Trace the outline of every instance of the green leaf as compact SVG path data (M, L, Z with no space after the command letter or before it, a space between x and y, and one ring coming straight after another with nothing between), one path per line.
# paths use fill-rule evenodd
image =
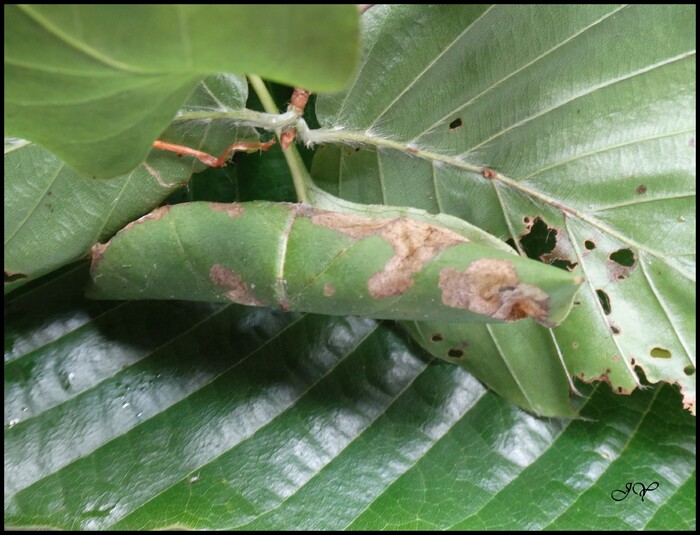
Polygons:
M184 186L195 171L205 166L193 158L159 150L153 150L142 164L129 174L104 181L95 181L72 171L58 158L39 146L22 140L6 140L4 166L5 292L86 255L95 242L107 239L126 224L157 206L175 189ZM239 126L225 118L205 120L190 116L198 112L224 113L243 109L247 94L246 79L229 75L210 76L201 82L174 122L163 135L164 140L192 147L217 155L236 140L255 140L258 136L253 129Z
M459 367L432 361L389 324L366 319L289 314L270 309L183 302L113 302L85 300L82 296L88 270L81 266L13 293L6 302L5 341L5 527L72 529L335 529L695 529L695 418L677 408L680 396L671 385L659 385L619 399L602 383L580 399L585 420L537 419L488 391ZM612 501L610 493L634 481L660 484L643 498L631 494L622 502Z
M203 77L217 72L254 73L278 81L319 91L341 90L355 67L358 50L358 12L356 6L240 5L131 5L116 6L14 5L5 7L5 135L27 138L46 147L78 172L88 176L111 177L129 172L142 162L155 139L166 129L172 118Z
M562 326L550 331L523 323L507 328L514 345L485 326L468 325L437 345L420 335L419 342L440 358L464 340L470 345L463 365L494 386L495 375L485 375L489 359L503 360L507 367L527 356L534 362L564 365L569 375L588 381L606 379L618 392L629 392L638 385L637 368L653 383L664 381L680 385L686 407L695 412L695 6L644 6L375 6L364 15L362 68L346 93L318 96L317 113L323 129L306 133L307 143L343 143L363 150L325 148L313 170L317 183L334 194L356 202L407 205L458 216L496 235L511 238L521 251L569 269L587 278L577 305ZM449 327L432 324L421 326L421 333L439 332Z
M416 319L431 318L447 321L513 321L528 317L549 326L559 323L567 315L581 280L563 271L472 242L450 230L408 217L372 217L322 210L305 205L258 202L229 204L198 202L160 208L128 226L106 244L93 247L93 297L112 299L183 299L231 302L256 306L278 305L281 309L341 315L359 315L388 319Z

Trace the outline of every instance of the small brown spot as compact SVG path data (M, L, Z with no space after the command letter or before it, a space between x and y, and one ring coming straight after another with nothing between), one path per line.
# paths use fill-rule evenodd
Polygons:
M616 335L621 333L620 329L614 324L610 326L611 328L612 333Z
M579 345L579 342L578 341L574 341L572 344L572 348L574 349L578 349Z
M230 300L240 304L252 306L264 306L264 304L258 300L239 275L220 264L215 264L210 271L210 278L214 284L228 290L225 294Z
M405 151L411 154L416 154L418 153L418 149L415 147L411 146L407 146Z
M360 239L377 235L393 245L394 253L382 270L374 274L368 281L368 291L373 298L383 298L403 293L414 284L412 275L420 271L425 264L441 251L458 244L468 242L468 240L455 232L404 217L389 219L375 219L352 214L332 212L314 209L311 220L313 224L323 226L337 231L353 239Z
M456 348L453 348L448 351L448 356L454 358L460 358L464 355L464 351L460 349Z
M336 292L336 291L335 287L331 284L329 283L325 283L327 284L324 284L323 292L324 296L329 297L333 296Z
M441 333L435 333L430 338L432 342L438 343L443 341L444 339Z
M493 179L497 177L497 172L491 168L485 167L481 170L482 177L483 176L488 179Z
M549 296L536 286L521 283L512 262L505 260L483 259L472 262L464 273L452 268L443 268L440 273L439 287L442 291L442 301L446 306L465 309L497 319L507 321L515 321L522 318L531 317L540 323L549 327L548 312Z
M647 189L647 187L646 186L642 184L637 187L635 191L636 191L637 194L641 195L646 193Z
M210 206L213 210L221 212L225 212L231 217L238 217L244 215L245 209L242 204L238 203L227 203L209 202Z

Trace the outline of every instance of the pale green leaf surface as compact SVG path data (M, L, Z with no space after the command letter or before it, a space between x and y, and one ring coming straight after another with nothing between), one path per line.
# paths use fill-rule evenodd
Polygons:
M95 242L107 239L126 224L154 208L176 189L186 184L194 171L202 170L205 166L191 156L179 157L174 153L153 149L147 159L129 174L100 182L75 173L58 158L39 146L25 141L9 139L5 142L4 177L4 267L6 274L13 274L17 280L5 284L5 293L24 283L84 256ZM198 85L197 89L180 111L180 117L163 133L163 140L198 149L216 156L236 140L254 140L258 137L253 129L239 126L226 118L208 119L187 118L191 112L225 112L244 109L247 96L247 85L244 78L227 75L210 76Z
M191 529L651 529L695 529L695 419L678 408L679 397L673 386L661 385L618 399L602 384L580 399L584 420L537 419L484 389L460 367L432 361L389 324L366 319L284 314L274 310L184 302L98 302L82 299L87 266L79 266L12 294L6 302L5 351L5 528L114 529L134 530L176 527ZM614 503L609 494L629 481L659 482L658 490Z
M556 234L556 247L545 260L564 259L587 279L577 306L564 324L550 332L518 323L511 332L519 340L518 351L563 364L568 374L585 380L606 379L620 392L630 392L638 383L635 367L640 367L651 382L665 381L680 385L686 407L695 412L695 6L426 6L375 6L363 16L363 51L360 71L346 92L317 98L317 115L324 129L310 133L306 141L344 143L363 150L324 148L314 165L314 179L331 193L356 202L406 205L456 215L494 234L520 243L538 216ZM425 337L418 340L438 356L463 340L470 343L474 358L494 358L493 348L476 341L490 339L483 326L468 326L437 348ZM622 249L633 254L633 266L620 266L609 257ZM491 181L477 172L485 165L499 172ZM464 365L476 373L467 353ZM606 294L609 312L598 297ZM547 354L537 348L549 344ZM502 356L514 357L514 348ZM435 325L421 330L434 332Z
M240 5L80 5L14 5L5 7L5 135L27 138L48 148L80 173L88 176L111 177L130 172L144 159L153 141L163 132L202 77L219 72L242 73L253 72L276 81L322 91L341 89L353 72L358 54L358 12L356 6Z

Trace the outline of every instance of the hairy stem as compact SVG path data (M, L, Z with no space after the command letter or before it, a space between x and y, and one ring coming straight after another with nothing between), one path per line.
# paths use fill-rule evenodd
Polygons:
M304 203L309 203L308 186L313 183L308 173L295 146L290 146L283 152L292 176L294 186L298 201ZM253 88L261 102L267 114L275 114L279 116L279 111L272 97L264 84L263 80L258 75L247 75L250 84ZM278 139L282 134L282 128L280 127L274 129ZM299 117L294 111L295 121Z

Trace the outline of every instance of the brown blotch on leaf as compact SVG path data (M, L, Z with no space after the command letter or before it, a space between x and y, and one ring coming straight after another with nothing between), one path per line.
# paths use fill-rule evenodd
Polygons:
M215 264L210 271L210 279L214 284L227 290L225 294L230 300L240 304L252 306L264 306L264 304L258 300L239 275L220 264Z
M646 193L647 189L647 187L646 186L642 184L637 187L635 191L636 191L637 194L641 195Z
M238 217L244 215L245 209L242 204L238 203L227 203L209 202L210 206L213 210L221 212L225 212L231 217Z
M360 239L372 236L379 236L391 244L394 250L394 254L381 271L373 275L368 282L368 291L373 298L382 298L401 294L414 284L412 275L420 271L425 264L440 252L455 245L468 242L466 238L450 230L403 217L388 219L375 219L351 214L314 210L311 220L313 224L333 229L354 239Z
M439 287L442 291L442 301L446 306L465 309L497 319L509 322L529 317L548 327L552 326L548 319L549 298L546 293L536 286L521 283L512 262L505 260L483 259L472 262L467 270L461 272L452 268L443 268L440 273Z
M481 171L482 176L484 176L484 178L491 179L495 179L497 176L497 172L494 170L490 168L484 167Z
M25 273L19 272L12 272L4 271L4 281L5 283L9 283L17 281L28 277L30 276Z
M444 339L441 333L436 333L432 335L430 339L433 342L438 343L443 341Z
M331 284L329 283L325 283L327 284L324 284L323 292L324 296L329 297L333 296L336 292L336 291L335 287Z
M91 270L96 269L97 265L101 260L104 254L104 251L108 248L109 242L105 244L97 243L93 245L90 251L91 257Z
M460 358L464 355L464 351L461 349L457 348L453 348L448 351L448 356L452 358Z

